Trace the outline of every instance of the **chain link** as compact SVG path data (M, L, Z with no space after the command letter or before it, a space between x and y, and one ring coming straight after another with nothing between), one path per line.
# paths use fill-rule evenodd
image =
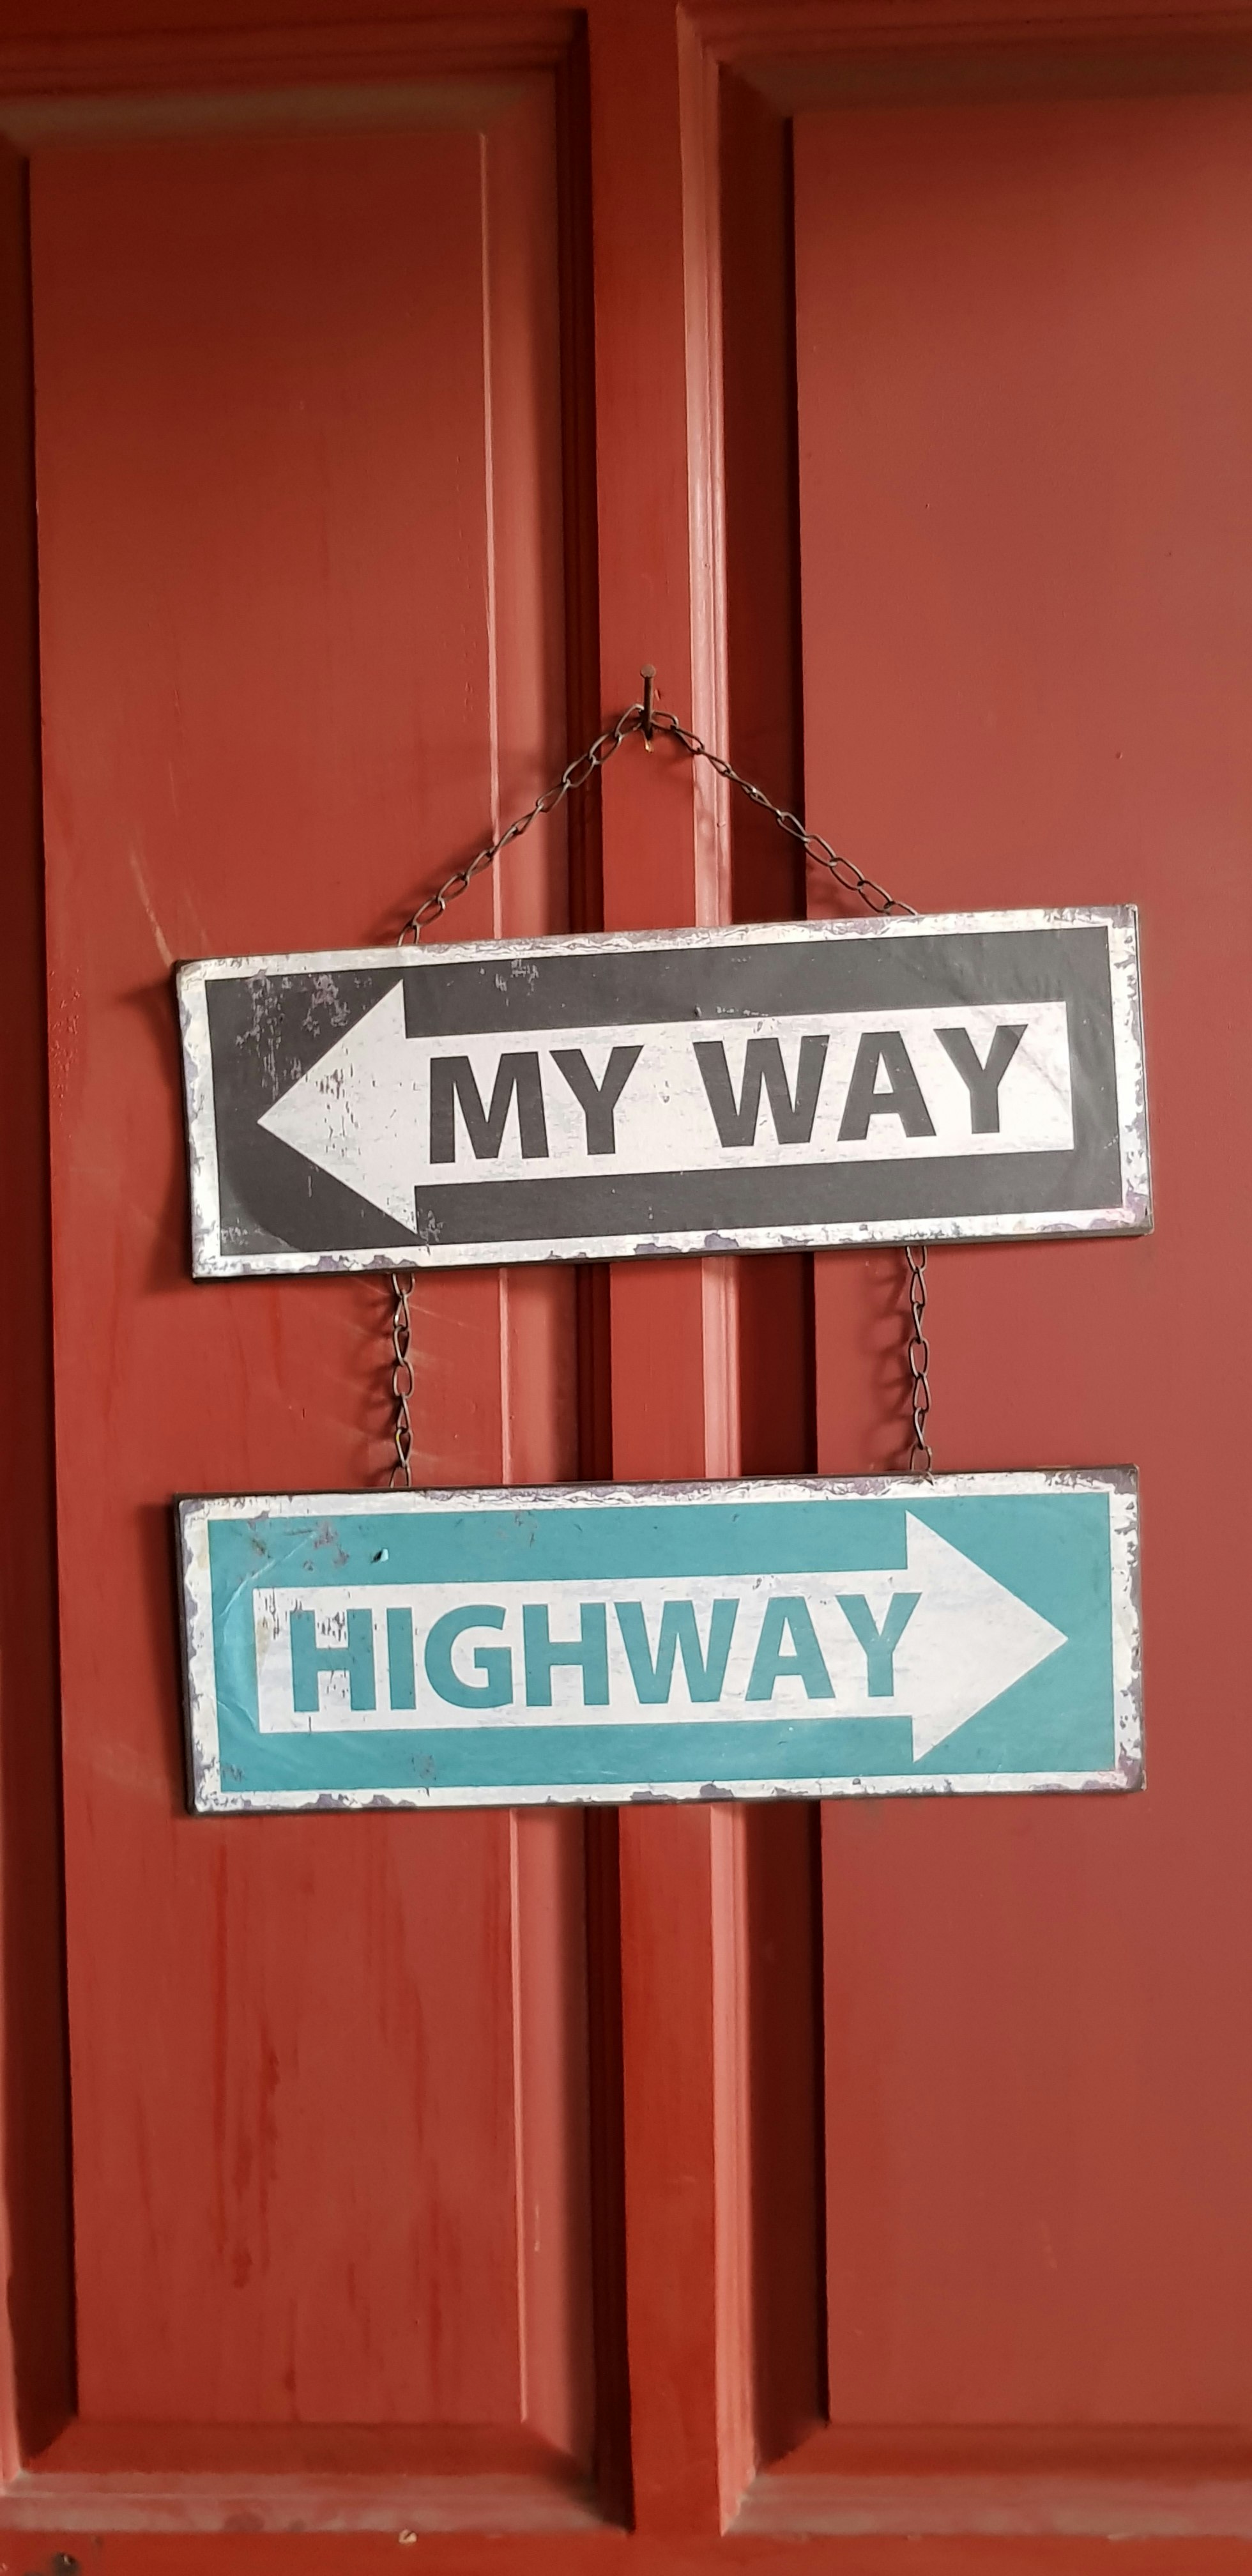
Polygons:
M641 702L627 709L615 724L568 764L559 781L542 793L527 810L419 904L405 922L396 944L401 948L417 943L423 929L434 923L461 894L543 816L554 812L571 793L586 785L629 736L644 729L644 709ZM393 1457L388 1478L389 1486L412 1489L412 1444L411 1401L416 1385L411 1359L410 1301L415 1283L412 1272L395 1272L391 1281L393 1300L391 1338L393 1357L391 1385L394 1404Z
M701 761L759 810L765 813L846 891L876 915L918 917L915 908L893 896L788 809L777 804L668 711L655 706L649 673L647 699L629 706L526 811L418 905L402 927L397 946L414 945L429 926L542 817L556 811L572 793L586 786L631 735L642 734L649 749L655 736L666 736L692 759ZM906 1252L911 1335L907 1348L911 1394L912 1446L908 1472L924 1478L932 1473L932 1454L927 1435L930 1408L929 1345L923 1328L927 1302L926 1249L909 1245ZM392 1273L392 1389L395 1417L389 1485L410 1489L412 1443L411 1402L416 1384L411 1359L410 1299L416 1282L411 1272Z
M466 892L475 878L492 866L501 853L526 833L542 817L555 811L571 793L588 784L631 734L644 730L644 708L636 703L567 766L559 781L542 793L533 805L417 906L400 933L398 945L415 944L423 929L445 914L449 902Z
M813 861L827 870L843 890L856 896L873 914L917 917L914 908L896 898L832 847L822 836L808 830L799 816L773 802L761 789L738 772L728 760L710 750L699 737L682 726L668 711L657 710L651 720L655 733L667 735L694 759L702 759L713 771L760 810L768 814L783 833L797 841ZM643 708L637 710L642 724Z
M931 1407L929 1379L930 1350L925 1328L927 1301L927 1255L925 1246L917 1247L909 1245L905 1253L911 1326L907 1352L910 1381L912 1444L909 1461L909 1473L927 1479L932 1474L932 1454L929 1438L929 1418Z
M411 1272L392 1273L393 1308L391 1337L392 1353L391 1388L394 1404L393 1459L387 1481L392 1488L400 1486L409 1491L412 1486L411 1456L413 1439L410 1404L416 1387L411 1355L411 1330L410 1301L415 1285L415 1275Z

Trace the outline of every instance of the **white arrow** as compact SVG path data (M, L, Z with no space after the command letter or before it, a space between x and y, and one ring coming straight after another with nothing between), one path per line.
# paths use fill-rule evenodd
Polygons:
M906 1511L907 1569L802 1576L716 1575L625 1582L600 1575L490 1584L503 1616L481 1627L483 1578L428 1584L258 1591L254 1598L262 1731L309 1728L309 1714L294 1714L289 1618L297 1610L321 1623L321 1643L343 1648L348 1613L372 1618L375 1689L368 1711L349 1715L345 1675L327 1675L328 1702L354 1727L465 1726L465 1705L443 1697L424 1663L425 1642L436 1625L464 1612L465 1657L485 1641L507 1656L514 1698L475 1717L478 1725L600 1725L779 1718L911 1719L913 1761L930 1752L1064 1644L1063 1632L912 1513ZM739 1613L717 1700L690 1703L673 1667L667 1701L641 1700L615 1605L624 1598L644 1617L654 1651L667 1603L690 1605L704 1653L716 1608L734 1602ZM588 1707L572 1674L539 1712L524 1699L524 1615L532 1606L543 1614L545 1634L575 1638L592 1604L603 1604L610 1690L605 1704ZM781 1591L810 1614L834 1700L797 1701L794 1678L785 1703L747 1698L771 1594ZM413 1619L412 1652L405 1656L403 1697L394 1709L390 1702L391 1612ZM866 1611L879 1638L891 1627L892 1600L901 1593L912 1597L894 1649L875 1647ZM875 1672L889 1687L869 1697Z
M404 1177L414 1166L413 1139L419 1115L419 1065L407 1039L403 982L399 979L257 1123L412 1232L415 1218L414 1183Z
M1056 1016L1016 1045L1005 1079L1006 1120L1023 1086L1026 1105L1002 1131L971 1133L970 1093L942 1045L948 1013L930 1008L896 1014L931 1117L923 1136L910 1135L890 1116L884 1133L843 1135L842 1112L874 1013L827 1011L806 1029L805 1014L719 1020L715 1043L698 1020L456 1032L406 1029L406 975L399 969L395 982L259 1120L260 1126L413 1235L416 1193L457 1183L551 1180L665 1173L709 1173L910 1153L1024 1150L1072 1142L1066 1053L1058 1073L1053 1042L1067 1049L1064 1004L1020 1006ZM803 1052L817 1043L822 1071L805 1133L791 1131ZM756 1090L749 1083L750 1052L764 1043L783 1078L783 1094L770 1090L756 1056ZM986 1009L969 1040L980 1067L987 1061L997 1025ZM495 979L503 997L525 962L506 956ZM710 1053L720 1059L722 1089L708 1088ZM431 1092L439 1065L438 1112Z
M912 1717L915 1762L1055 1652L1067 1639L1057 1627L913 1514L906 1513L908 1586L922 1595L902 1634L894 1656L894 1701ZM895 1576L891 1589L901 1589L903 1578Z

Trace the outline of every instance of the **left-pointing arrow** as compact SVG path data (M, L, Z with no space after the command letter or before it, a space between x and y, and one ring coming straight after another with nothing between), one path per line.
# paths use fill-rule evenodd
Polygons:
M396 1220L410 1233L414 1230L414 1136L419 1112L417 1067L407 1041L403 979L398 979L347 1033L262 1116L258 1123L308 1160Z

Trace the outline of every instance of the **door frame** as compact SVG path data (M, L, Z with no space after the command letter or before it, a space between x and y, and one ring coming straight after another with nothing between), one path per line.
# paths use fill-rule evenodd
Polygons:
M180 2570L220 2559L305 2567L313 2547L349 2576L394 2528L399 2498L328 2495L326 2479L240 2481L178 2466L138 2479L105 2439L74 2468L28 2467L32 2430L72 2417L72 2276L59 1842L45 1035L27 289L20 261L22 154L56 134L129 130L161 101L208 102L230 93L542 75L559 97L569 256L576 270L590 208L595 372L576 395L574 483L596 494L572 522L571 748L636 695L641 661L657 664L667 704L789 800L799 795L793 497L784 484L751 569L743 461L754 436L787 447L786 382L774 384L766 430L746 423L735 372L762 329L785 370L787 317L749 258L734 207L785 222L787 122L796 109L870 96L1041 95L1252 87L1252 8L1107 6L1098 16L1065 0L972 0L960 13L919 0L821 0L675 11L658 0L591 0L585 17L507 5L471 23L419 7L376 27L198 28L151 37L116 0L110 33L75 35L31 0L28 31L0 40L0 133L10 218L0 290L16 392L0 450L0 600L25 644L0 684L0 751L24 857L9 879L10 986L0 1038L9 1096L39 1105L0 1138L4 1186L25 1257L6 1272L0 1359L0 1564L3 2135L12 2288L0 2438L0 2568L24 2569L89 2533L115 2576L153 2568L152 2537L181 2534ZM623 2291L630 2378L610 2390L618 2448L596 2513L570 2523L541 2479L495 2549L517 2570L598 2565L628 2519L654 2570L701 2565L724 2545L742 2566L791 2565L801 2535L850 2573L913 2565L908 2534L946 2531L959 2567L1075 2566L1094 2536L1125 2535L1119 2566L1200 2571L1252 2539L1252 2477L1241 2445L1211 2444L1149 2477L1142 2462L971 2454L954 2490L951 2463L855 2453L824 2427L823 2319L806 2286L822 2269L817 1835L799 1815L781 1843L760 1811L713 1807L623 1812L604 1865L599 1938L620 1950ZM611 1276L612 1474L640 1481L741 1472L753 1361L768 1339L746 1267L716 1262L621 1267ZM794 865L687 768L629 762L603 778L603 922L610 930L679 926L802 909ZM757 1965L768 1932L809 2051L790 2081L809 2142L789 2183L804 2207L801 2245L778 2215L776 2014ZM493 2507L480 2479L444 2480L423 2545L436 2576L477 2564ZM1077 2479L1089 2504L1071 2556L1056 2555Z

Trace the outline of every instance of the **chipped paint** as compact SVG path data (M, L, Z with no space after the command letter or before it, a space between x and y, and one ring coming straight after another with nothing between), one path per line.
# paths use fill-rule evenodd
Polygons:
M200 1813L862 1796L1123 1791L1143 1785L1136 1475L1130 1469L898 1478L220 1499L180 1506L192 1806ZM515 1601L481 1626L496 1655L522 1600L553 1595L552 1643L588 1632L577 1602L644 1602L655 1640L660 1602L690 1594L699 1654L712 1657L711 1596L743 1604L745 1646L737 1671L723 1659L715 1698L693 1686L685 1648L671 1659L663 1712L652 1687L627 1705L640 1668L618 1656L602 1707L582 1705L586 1668L565 1695L526 1701L478 1710L464 1681L449 1707L414 1693L412 1641L407 1696L346 1704L346 1655L323 1643L314 1657L340 1674L314 1683L313 1716L292 1715L292 1663L268 1666L287 1601L344 1640L347 1602L390 1645L394 1601L417 1602L409 1637L423 1638L435 1618L477 1636L479 1611L456 1616L460 1598ZM787 1678L742 1696L753 1614L774 1597L808 1599L837 1687L827 1690ZM913 1666L871 1686L838 1616L854 1589L881 1644L893 1595L918 1622ZM639 1756L671 1739L681 1772L689 1741L718 1755L679 1777L671 1759L632 1779L609 1736ZM894 1554L879 1521L839 1521L843 1507L893 1503ZM210 1530L236 1533L216 1559L217 1599L211 1595ZM810 1763L817 1745L851 1752L843 1767ZM640 1572L645 1559L673 1568L694 1543L693 1571ZM956 1569L947 1597L926 1595L937 1551L940 1585ZM379 1520L394 1524L382 1549L367 1532ZM528 1747L520 1770L509 1769L513 1738ZM735 1767L735 1747L750 1747L753 1767ZM926 1692L940 1694L918 1737ZM273 1695L286 1668L287 1714ZM527 1561L542 1536L547 1569Z
M328 952L324 955L218 959L179 969L191 1178L193 1269L202 1278L356 1272L367 1270L762 1251L1142 1232L1151 1225L1150 1167L1135 916L1130 908L1094 907L755 926L743 928ZM427 1172L422 1061L440 1046L500 1045L500 1032L426 1038L420 1002L415 1006L408 1085L385 1120L381 1151L398 1158L392 1178L372 1197L367 1168L357 1157L360 1114L345 1071L321 1067L339 1032L347 1044L362 1024L361 1000L346 1001L341 979L386 971L391 992L402 979L487 964L503 1010L514 987L536 992L544 965L610 957L825 947L1093 929L1104 933L1109 971L1103 1012L1105 1073L1090 1097L1103 1101L1101 1195L1052 1180L1053 1203L1023 1206L1024 1184L997 1178L1017 1158L1028 1177L1058 1156L1028 1130L1016 1141L971 1130L958 1146L937 1129L931 1141L909 1142L891 1114L873 1127L868 1152L810 1129L795 1145L776 1135L764 1110L749 1148L715 1144L699 1087L680 1116L666 1090L657 1091L656 1144L651 1161L623 1153L584 1166L572 1145L519 1161L514 1139L438 1173ZM333 1220L317 1246L284 1239L280 1219L257 1219L253 1238L224 1222L219 1144L235 1155L249 1153L248 1137L263 1120L317 1188L321 1170L342 1181L373 1220L374 1240L335 1241ZM220 1130L210 1044L210 989L243 981L250 987L250 1017L235 1042L252 1053L258 1068L260 1113ZM978 1157L987 1176L973 1212L940 1204L953 1185L937 1178L928 1195L910 1182L895 1213L901 1183L864 1180L868 1208L851 1214L848 1191L812 1220L796 1194L813 1195L808 1178L836 1170L891 1174L929 1155L936 1173L963 1172ZM274 1024L266 1009L267 985L292 977L308 982L307 1028L317 1008L317 1047L294 1077L276 1070ZM780 1027L785 1033L822 1014L806 1004L745 1021L742 1002L726 1002L691 997L684 1026ZM1052 1003L945 1000L913 1015L1044 1010ZM491 1190L493 1221L479 1240L454 1203ZM533 1034L533 1046L574 1044L588 1034L567 1013L557 1026ZM742 1187L730 1222L720 1206L702 1206L731 1180L752 1183L749 1214ZM1070 1025L1074 1066L1093 1042L1083 1006L1073 1004ZM552 1212L524 1225L515 1212L542 1181ZM278 1115L300 1087L313 1093L305 1130ZM826 1014L833 1029L868 1015L832 1004ZM1048 1081L1046 1051L1037 1056L1036 1087ZM657 1213L643 1203L660 1190L670 1203ZM619 1035L615 1021L597 1024L605 1043ZM397 1219L406 1206L415 1211L408 1231ZM876 1017L908 1016L884 1004ZM558 1083L556 1103L574 1116Z

